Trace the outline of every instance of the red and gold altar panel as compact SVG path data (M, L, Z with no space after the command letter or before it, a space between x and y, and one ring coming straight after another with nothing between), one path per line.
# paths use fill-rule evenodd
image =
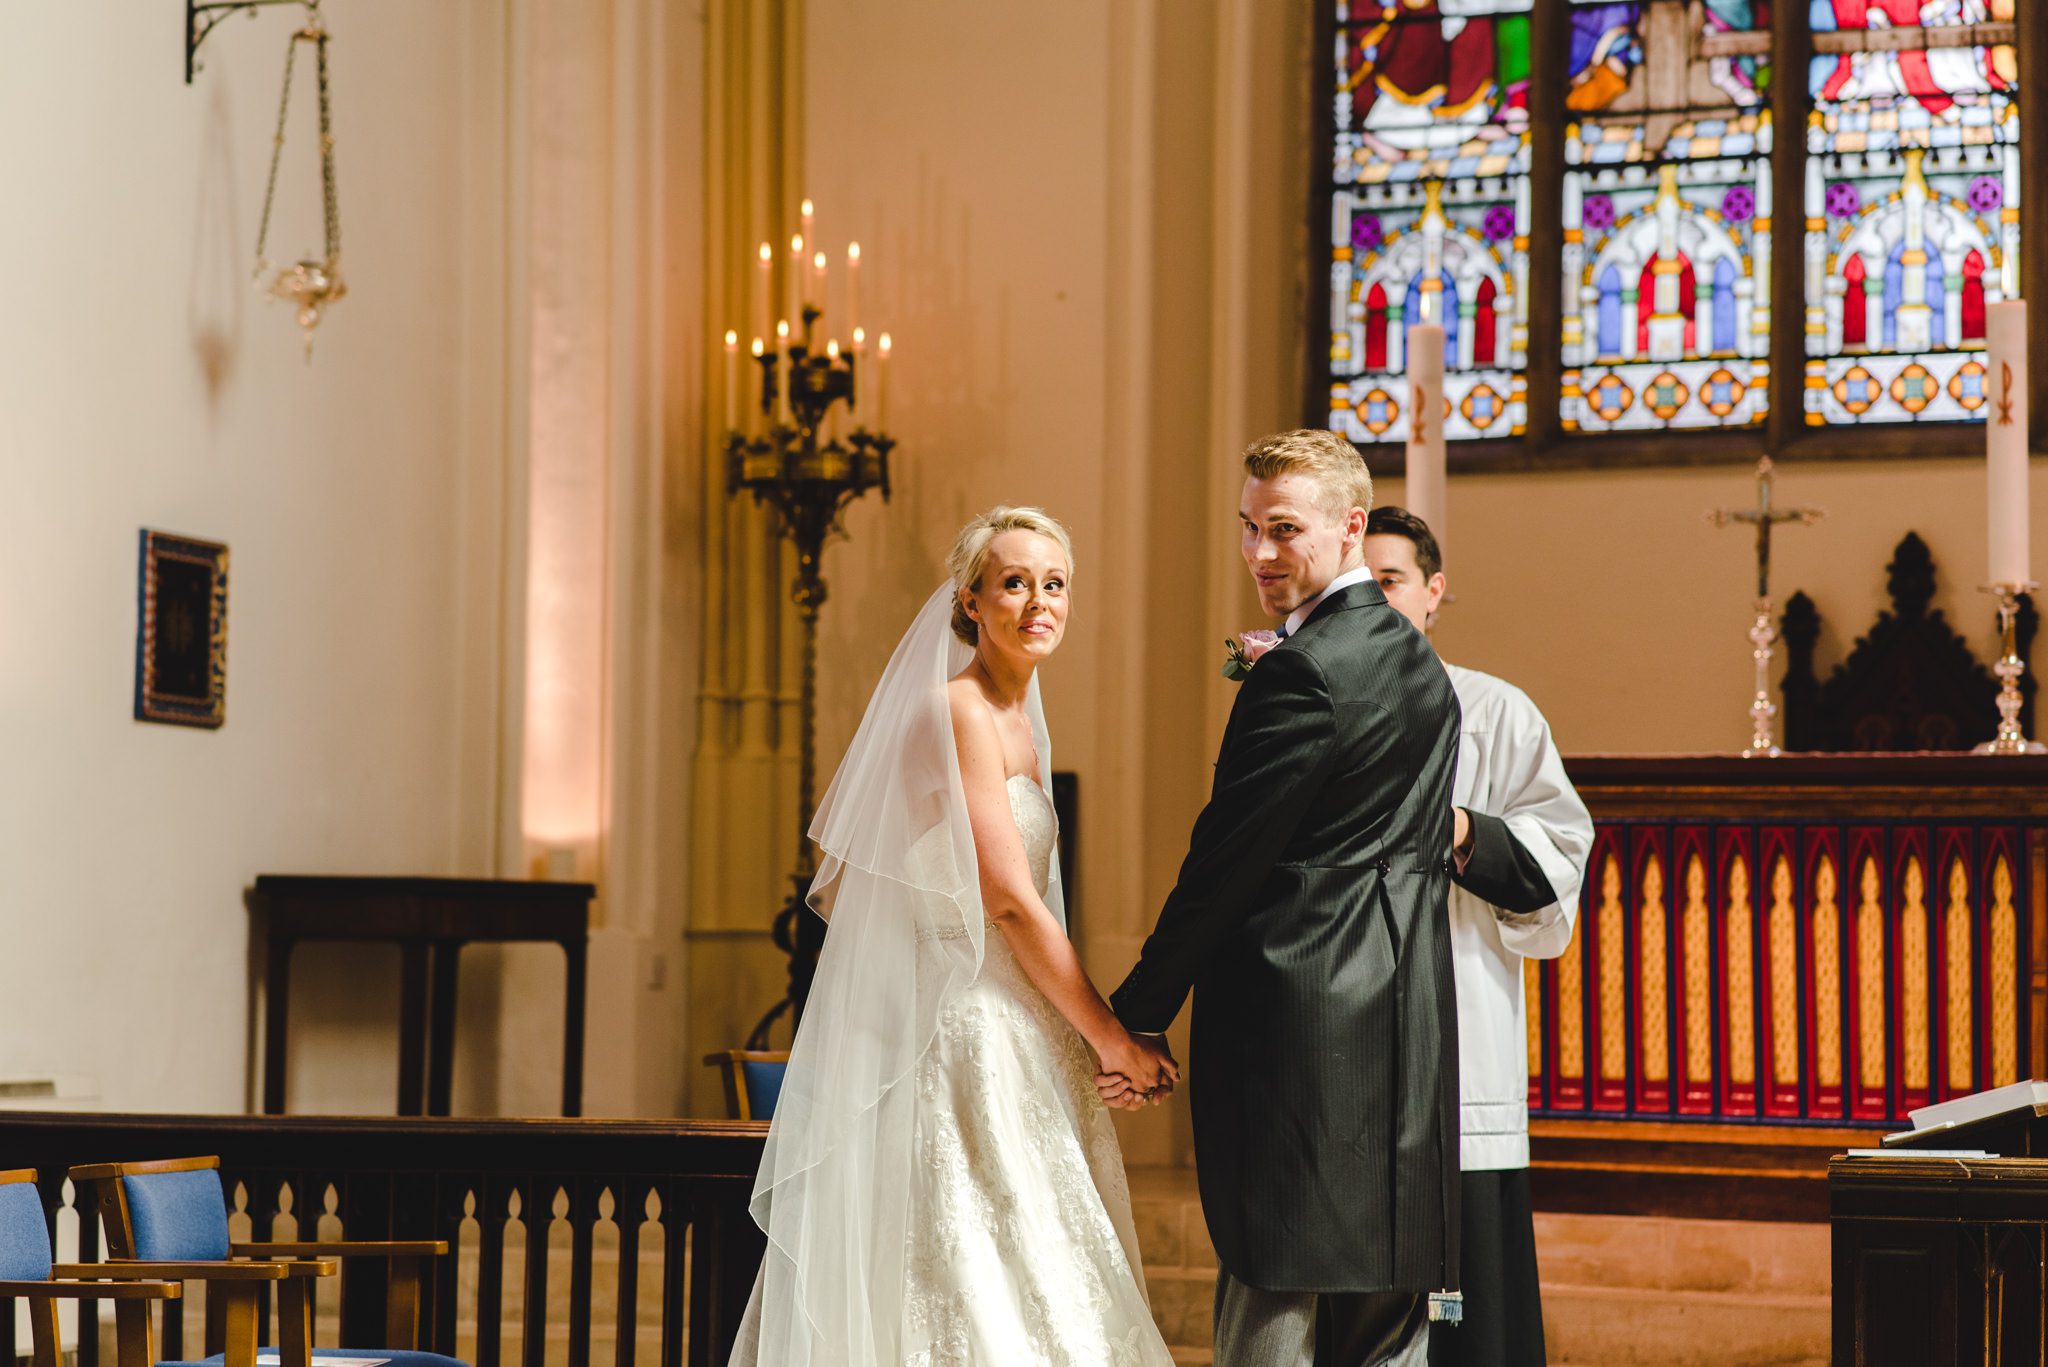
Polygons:
M1563 958L1527 967L1531 1112L1538 1117L1902 1127L1911 1108L2042 1073L2048 1050L2048 760L1960 755L1797 755L1767 761L1714 756L1572 758L1567 766L1597 820L1576 935Z

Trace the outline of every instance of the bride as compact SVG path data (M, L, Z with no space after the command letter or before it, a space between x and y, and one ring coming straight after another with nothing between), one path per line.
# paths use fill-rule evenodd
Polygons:
M1176 1083L1179 1069L1160 1042L1128 1034L1088 979L1064 930L1045 724L1034 671L1060 644L1069 611L1073 553L1066 529L1037 508L996 508L966 525L949 557L950 580L928 600L893 655L809 833L825 855L809 901L830 924L770 1132L751 1208L769 1243L731 1361L734 1367L1169 1367L1171 1359L1149 1311L1121 1156L1093 1077L1118 1072L1158 1100Z

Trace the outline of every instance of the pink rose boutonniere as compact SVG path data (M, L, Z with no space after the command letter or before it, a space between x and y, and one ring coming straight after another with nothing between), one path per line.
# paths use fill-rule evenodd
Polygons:
M1280 644L1281 639L1276 631L1262 629L1242 633L1234 640L1226 641L1227 657L1222 670L1223 676L1234 681L1241 681L1249 675L1251 668L1261 656Z

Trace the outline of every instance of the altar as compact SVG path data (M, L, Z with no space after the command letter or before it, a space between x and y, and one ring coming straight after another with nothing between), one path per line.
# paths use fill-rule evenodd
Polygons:
M1562 958L1526 964L1533 1180L1539 1208L1826 1220L1828 1155L1906 1127L1909 1109L2040 1074L2048 1067L2048 758L1957 754L1800 754L1750 760L1728 755L1574 756L1565 763L1597 823L1575 937Z

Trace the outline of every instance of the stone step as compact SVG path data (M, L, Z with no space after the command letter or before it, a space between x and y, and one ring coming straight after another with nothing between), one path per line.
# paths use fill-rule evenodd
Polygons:
M1804 1367L1827 1362L1830 1348L1829 1235L1825 1225L1538 1213L1536 1227L1550 1361L1578 1367ZM1210 1316L1216 1263L1190 1172L1152 1168L1132 1172L1133 1207L1154 1314L1179 1363L1210 1362Z
M1544 1283L1665 1290L1827 1297L1830 1286L1829 1227L1821 1224L1575 1215L1541 1212L1535 1218L1539 1266Z
M1547 1361L1567 1367L1828 1367L1830 1348L1830 1303L1826 1296L1661 1290L1546 1283L1543 1290Z

